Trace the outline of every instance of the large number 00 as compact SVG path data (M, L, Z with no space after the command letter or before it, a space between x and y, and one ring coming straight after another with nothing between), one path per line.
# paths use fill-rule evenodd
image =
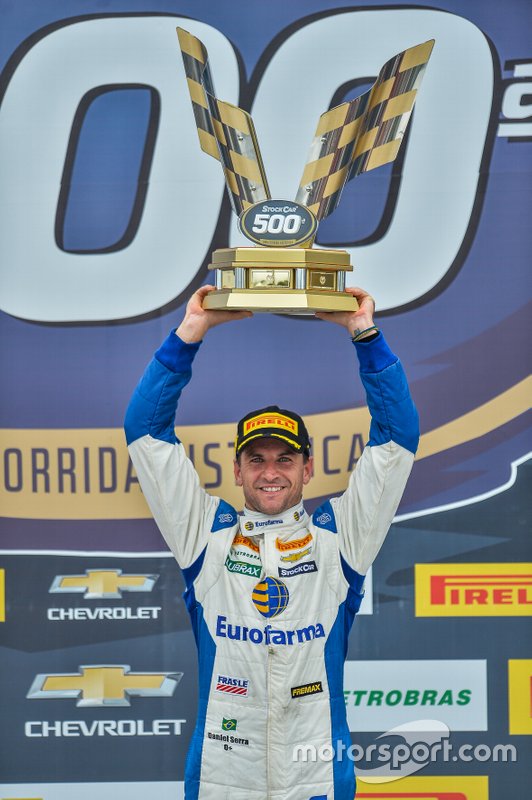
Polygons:
M167 304L187 289L201 267L218 221L223 188L223 174L199 149L185 78L176 55L175 30L179 17L129 17L85 19L53 30L31 45L12 74L0 106L0 134L2 198L0 204L3 256L0 266L0 301L5 312L34 321L72 321L117 319L139 316ZM399 194L391 223L378 241L349 249L357 269L356 280L378 297L380 310L407 304L426 294L440 281L456 259L470 225L493 96L493 64L489 46L482 32L465 18L427 8L348 10L302 24L273 54L262 76L252 109L271 183L279 197L293 197L299 184L305 153L318 119L339 86L362 76L376 75L381 65L394 53L430 38L438 40L414 112ZM70 136L70 125L80 101L98 86L142 83L159 91L164 109L158 133L145 205L130 246L119 251L79 255L59 250L54 239L56 204ZM231 44L216 28L188 19L185 27L206 42L219 96L237 103L239 67ZM302 222L295 216L273 215L264 227L270 233L296 234ZM298 81L287 86L286 75L292 73L296 53L299 72L314 91L302 94ZM328 43L327 58L316 57L315 41ZM281 122L291 133L279 146L279 127ZM229 240L245 243L235 224ZM128 44L117 50L116 41Z
M253 233L262 234L266 233L276 234L285 233L283 234L293 235L297 234L301 228L302 220L300 215L291 213L286 215L280 214L257 214L252 229Z

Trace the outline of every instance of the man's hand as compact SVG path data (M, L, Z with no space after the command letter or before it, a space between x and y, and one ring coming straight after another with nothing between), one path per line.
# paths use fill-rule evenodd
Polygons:
M251 311L235 311L207 310L203 308L203 299L216 288L211 285L206 285L199 288L192 296L187 305L184 319L176 330L176 334L186 343L195 343L201 341L210 328L223 323L253 316Z
M348 330L351 337L355 336L359 332L371 327L374 325L373 316L375 309L375 301L366 291L358 287L345 288L346 293L350 294L357 300L359 307L358 311L330 312L316 312L315 316L320 319L336 323L344 327ZM371 331L357 339L360 341L375 332Z

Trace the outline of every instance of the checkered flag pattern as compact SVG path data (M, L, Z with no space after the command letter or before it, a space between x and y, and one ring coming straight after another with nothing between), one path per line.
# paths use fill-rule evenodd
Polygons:
M178 27L177 32L201 147L203 151L221 161L233 210L239 215L253 204L271 198L252 119L247 112L231 104L216 98L208 61L208 53L202 42L185 30Z
M345 184L357 175L393 161L396 157L409 121L419 87L435 41L430 40L400 53L388 61L381 70L375 83L369 91L353 100L342 104L324 113L320 118L296 198L297 202L309 208L319 221L332 213L337 206Z

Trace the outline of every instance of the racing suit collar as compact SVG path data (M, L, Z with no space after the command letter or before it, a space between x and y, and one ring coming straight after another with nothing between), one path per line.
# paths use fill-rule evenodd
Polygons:
M305 510L301 500L298 504L285 511L281 514L274 516L270 516L244 508L240 518L240 528L243 534L250 534L255 535L263 533L267 531L282 531L286 533L297 530L307 525L309 521L309 517Z

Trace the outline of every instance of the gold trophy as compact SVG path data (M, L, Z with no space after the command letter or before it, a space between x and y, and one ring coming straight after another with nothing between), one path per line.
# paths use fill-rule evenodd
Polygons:
M346 273L353 270L346 250L313 248L319 221L334 212L346 183L356 176L393 161L397 156L434 43L430 40L399 53L385 64L372 88L364 94L327 111L320 118L295 201L272 200L252 118L247 112L216 97L208 62L208 54L203 42L178 26L177 31L201 147L204 151L221 162L232 208L239 219L240 230L255 246L224 248L214 251L209 269L215 270L216 289L204 301L205 308L293 314L312 314L316 311L357 310L356 300L345 292Z

